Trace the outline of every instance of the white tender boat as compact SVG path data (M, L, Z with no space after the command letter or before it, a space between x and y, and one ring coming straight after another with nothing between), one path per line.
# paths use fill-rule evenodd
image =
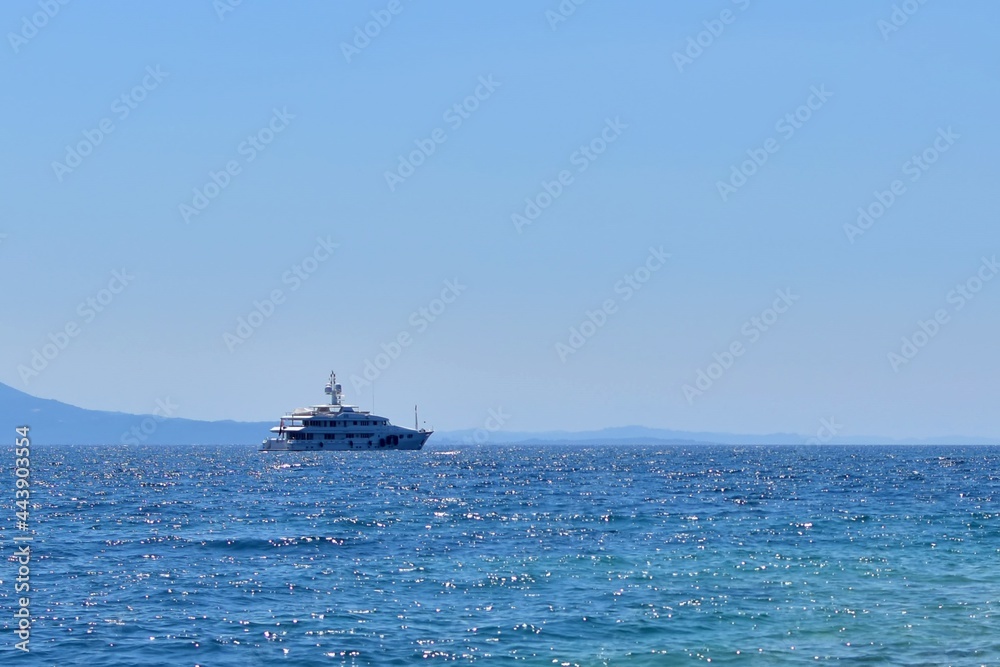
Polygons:
M332 373L324 391L329 397L330 403L296 409L280 418L279 425L270 429L275 436L264 440L259 451L385 450L389 449L410 450L420 450L433 432L417 428L415 406L415 429L409 429L392 425L387 419L359 409L355 406L342 403L342 386L336 382L336 375Z

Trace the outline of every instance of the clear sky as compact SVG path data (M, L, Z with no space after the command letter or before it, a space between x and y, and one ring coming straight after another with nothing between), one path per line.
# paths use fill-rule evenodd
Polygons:
M477 428L499 409L508 430L586 429L631 424L690 430L815 433L831 417L840 434L1000 436L999 281L996 268L1000 87L997 3L871 0L816 3L717 0L710 2L355 2L69 2L19 0L0 5L2 108L0 380L26 392L96 409L149 413L166 397L190 418L267 420L292 407L320 400L328 371L336 370L350 400L370 408L374 376L376 411L407 425L414 402L435 429Z

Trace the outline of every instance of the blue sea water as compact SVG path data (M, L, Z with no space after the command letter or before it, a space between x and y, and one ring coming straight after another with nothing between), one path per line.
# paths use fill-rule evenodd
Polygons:
M814 664L973 665L1000 664L1000 447L813 447L519 446L487 445L400 452L260 453L249 447L35 447L32 456L32 653L14 651L13 477L6 466L0 590L2 665L405 665L425 663L560 665Z

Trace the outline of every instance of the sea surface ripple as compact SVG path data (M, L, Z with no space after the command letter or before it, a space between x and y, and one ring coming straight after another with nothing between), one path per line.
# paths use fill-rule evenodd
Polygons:
M14 650L13 478L8 471L0 534L0 597L3 665L404 665L443 662L537 665L812 664L975 665L1000 663L1000 449L986 447L438 446L415 452L260 453L249 447L35 446L32 455L32 636L30 656Z

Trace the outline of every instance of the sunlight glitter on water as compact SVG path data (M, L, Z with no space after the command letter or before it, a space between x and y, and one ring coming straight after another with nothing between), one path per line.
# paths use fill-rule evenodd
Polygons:
M79 447L37 450L37 523L36 658L49 665L64 653L101 655L101 664L244 664L248 661L291 660L293 664L403 664L418 658L476 662L489 656L533 664L660 664L683 660L738 664L749 654L775 664L814 660L903 664L975 663L1000 661L1000 574L993 565L1000 550L999 455L989 448L541 447L480 446L418 452L263 455L242 447ZM9 605L10 586L3 582L0 600Z

